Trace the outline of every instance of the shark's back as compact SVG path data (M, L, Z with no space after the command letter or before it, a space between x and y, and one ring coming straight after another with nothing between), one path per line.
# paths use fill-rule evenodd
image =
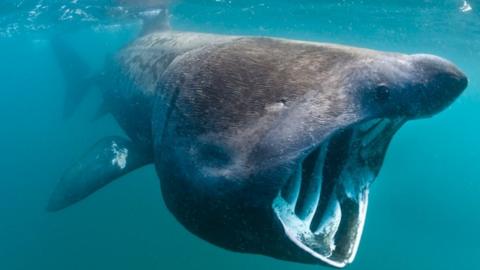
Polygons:
M163 87L162 76L174 60L190 51L196 50L208 46L213 46L238 39L238 37L182 32L162 31L148 34L139 38L122 50L108 62L102 81L102 87L105 104L105 111L112 113L127 134L134 140L151 144L151 117L156 96L162 91L169 91Z
M117 59L125 74L138 85L140 91L145 95L154 94L159 88L159 83L161 83L161 78L164 72L173 61L178 57L190 51L231 41L240 38L232 36L221 36L210 34L193 33L183 32L174 32L168 31L154 33L141 37L119 53Z

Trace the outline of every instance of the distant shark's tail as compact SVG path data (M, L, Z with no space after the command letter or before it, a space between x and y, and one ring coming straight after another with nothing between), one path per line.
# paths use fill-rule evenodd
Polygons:
M51 40L51 44L55 55L65 79L66 84L66 88L64 106L63 114L64 118L70 118L74 113L88 92L94 84L94 79L92 72L88 66L72 48L61 38L58 37Z
M65 79L66 84L66 88L63 115L66 120L73 115L88 92L93 86L97 85L100 77L93 73L89 67L62 37L56 37L51 40L51 44L55 55ZM140 34L141 36L149 34L153 32L162 31L166 31L170 29L170 16L166 5L160 8L141 11L138 12L143 22L142 30Z

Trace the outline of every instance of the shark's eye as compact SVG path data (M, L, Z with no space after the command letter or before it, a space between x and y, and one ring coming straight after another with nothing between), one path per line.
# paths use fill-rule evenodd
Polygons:
M374 91L374 99L378 102L383 102L381 103L388 101L390 98L391 92L389 87L384 84L381 84L377 86Z

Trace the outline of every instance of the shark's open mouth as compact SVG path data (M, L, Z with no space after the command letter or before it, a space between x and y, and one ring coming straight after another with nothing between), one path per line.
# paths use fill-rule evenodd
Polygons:
M363 228L367 208L369 187L377 175L381 166L389 143L394 134L406 120L382 118L360 122L343 129L337 131L306 155L296 170L291 176L272 204L273 209L281 222L288 237L300 248L323 262L335 267L343 267L353 261L358 247Z

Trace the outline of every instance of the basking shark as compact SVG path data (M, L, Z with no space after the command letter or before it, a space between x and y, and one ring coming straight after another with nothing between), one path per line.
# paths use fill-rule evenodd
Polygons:
M233 251L266 255L284 260L337 267L344 267L353 261L359 245L367 209L369 189L379 172L389 144L396 132L407 121L433 116L449 106L467 87L467 78L455 65L437 56L422 54L408 55L332 44L263 37L222 35L171 31L163 20L151 20L140 36L107 62L105 69L99 74L82 74L89 70L74 53L60 41L52 42L69 82L65 114L71 115L87 89L95 85L101 90L104 102L101 112L112 114L129 138L114 136L101 139L64 173L48 203L48 210L57 211L78 202L119 177L148 164L155 164L166 206L180 223L192 233L213 244Z

